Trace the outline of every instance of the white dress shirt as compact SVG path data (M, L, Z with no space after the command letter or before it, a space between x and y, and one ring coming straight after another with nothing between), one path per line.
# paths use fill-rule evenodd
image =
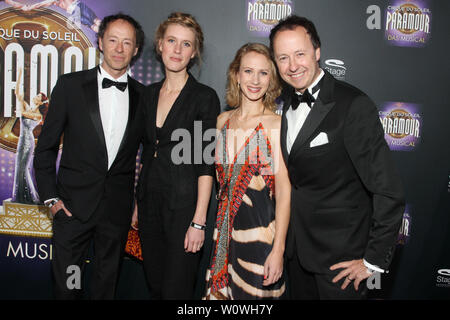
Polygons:
M100 66L101 72L98 73L98 77L99 105L101 118L108 155L108 169L110 168L116 157L119 148L128 122L129 106L129 92L128 87L122 92L114 86L107 88L102 88L102 82L104 77L119 82L127 82L127 72L117 79L115 79L110 75Z

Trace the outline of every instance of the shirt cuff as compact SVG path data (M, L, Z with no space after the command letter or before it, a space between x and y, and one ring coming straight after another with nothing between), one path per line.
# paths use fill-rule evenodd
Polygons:
M368 268L370 272L374 272L374 271L382 273L388 273L388 271L382 269L377 266L373 265L369 263L364 259L363 260L364 265Z
M44 201L44 205L46 205L52 201L55 200L60 200L57 198L51 198L49 199L48 199Z

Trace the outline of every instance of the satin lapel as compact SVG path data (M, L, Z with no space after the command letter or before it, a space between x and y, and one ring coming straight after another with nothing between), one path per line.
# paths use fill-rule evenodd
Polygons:
M139 100L139 94L134 85L130 77L128 77L128 83L129 105L129 109L128 120L124 134L117 154L116 159L119 157L122 150L126 145L127 138L129 134L130 129L134 121L136 113L137 108L138 108L137 104Z
M287 165L289 158L289 154L287 150L287 140L286 142L287 137L288 123L287 125L286 113L290 106L290 98L289 98L284 102L282 110L281 129L280 137L281 149L283 157Z
M103 130L100 112L99 103L98 93L97 72L97 68L89 70L87 75L85 83L83 84L84 96L86 100L86 103L89 114L94 127L97 134L98 140L100 147L103 151L105 160L107 166L107 154L106 143Z
M157 109L159 98L160 91L162 87L164 80L160 82L159 82L157 86L155 86L153 93L152 91L150 97L150 101L145 104L145 107L149 109L147 109L149 116L149 123L144 124L146 127L149 126L148 130L146 129L146 132L149 132L151 135L150 139L154 145L156 142L156 125Z
M327 104L323 104L319 99L314 105L299 133L293 145L291 150L291 154L304 144L308 140L311 135L316 129L328 113L331 110L335 103L333 102Z
M312 134L317 128L335 104L333 99L334 89L334 84L335 80L325 69L324 71L325 73L322 86L321 87L317 101L314 104L304 123L297 136L291 149L290 157L309 139Z

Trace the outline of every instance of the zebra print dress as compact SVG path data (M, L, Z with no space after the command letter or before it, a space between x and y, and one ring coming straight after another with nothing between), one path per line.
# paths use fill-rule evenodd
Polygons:
M273 159L270 142L261 123L252 132L232 160L228 158L227 131L229 126L229 119L221 130L217 140L216 153L216 172L220 188L218 194L218 210L213 239L214 241L210 267L207 271L206 278L206 293L204 299L276 299L281 297L285 291L285 286L283 278L269 286L263 286L265 260L271 251L275 233L275 206L273 197L274 191ZM248 187L252 179L263 179L262 186L259 190Z

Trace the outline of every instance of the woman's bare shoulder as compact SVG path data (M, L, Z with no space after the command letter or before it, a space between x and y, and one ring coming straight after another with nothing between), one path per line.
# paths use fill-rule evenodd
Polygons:
M263 118L263 124L266 129L280 129L281 127L281 116L271 111L266 111Z
M219 129L221 129L227 120L230 118L231 114L234 110L228 110L230 111L225 111L220 114L219 115L217 118L216 127Z

